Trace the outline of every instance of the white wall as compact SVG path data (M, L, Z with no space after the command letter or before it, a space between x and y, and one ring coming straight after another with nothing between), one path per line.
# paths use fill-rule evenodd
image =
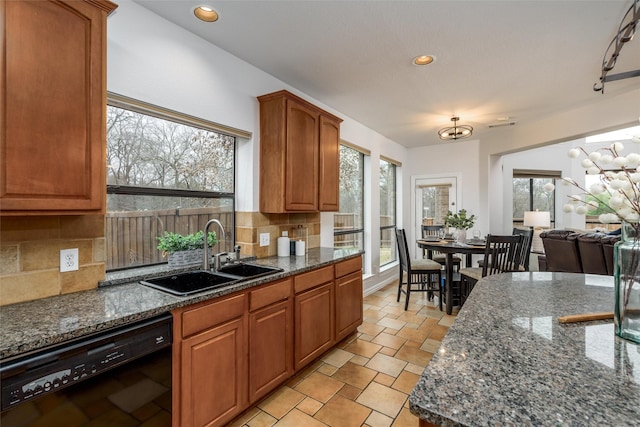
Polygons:
M434 146L414 148L409 150L408 160L404 172L403 183L404 213L402 218L403 224L406 228L413 227L412 216L412 211L409 207L409 203L414 190L411 186L411 178L424 175L431 176L435 175L450 176L460 175L462 183L458 183L458 197L461 202L457 209L465 209L478 217L475 227L484 230L488 230L489 219L487 215L479 215L479 183L477 178L479 169L478 159L480 142L476 140L462 140L455 142L449 142ZM414 235L412 239L418 238ZM409 241L409 231L407 229Z

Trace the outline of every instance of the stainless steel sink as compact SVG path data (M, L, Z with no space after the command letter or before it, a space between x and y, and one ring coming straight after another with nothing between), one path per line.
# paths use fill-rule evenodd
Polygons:
M140 281L141 284L175 295L184 296L193 294L229 285L235 283L269 275L283 271L281 268L271 267L245 263L235 263L221 268L216 272L212 272L201 270L188 272Z
M221 267L218 271L220 273L242 277L244 279L251 279L268 275L283 271L283 269L279 268L246 263L237 263Z
M243 279L239 276L228 276L200 270L178 274L140 281L141 284L179 296L184 296L229 285Z

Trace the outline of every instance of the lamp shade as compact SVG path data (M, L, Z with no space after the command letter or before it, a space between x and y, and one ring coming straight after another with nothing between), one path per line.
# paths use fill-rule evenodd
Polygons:
M539 227L550 227L550 212L546 211L539 211L524 211L524 226Z

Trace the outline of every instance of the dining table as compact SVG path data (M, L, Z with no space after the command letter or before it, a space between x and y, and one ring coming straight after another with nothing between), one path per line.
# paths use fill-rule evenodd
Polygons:
M464 243L457 242L453 240L441 239L428 240L426 239L417 240L418 247L427 251L430 259L433 251L436 251L445 254L445 302L446 312L448 315L452 314L453 308L453 283L454 279L453 264L453 254L462 254L466 255L466 266L470 267L472 263L472 254L484 254L486 243L482 242Z

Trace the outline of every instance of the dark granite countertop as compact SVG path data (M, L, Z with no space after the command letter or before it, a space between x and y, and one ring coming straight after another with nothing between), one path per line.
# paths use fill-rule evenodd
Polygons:
M260 258L252 263L282 268L283 272L252 280L185 297L177 297L139 284L137 280L119 277L123 274L110 274L110 284L95 289L0 307L0 360L39 349L51 345L154 316L176 308L208 300L265 283L360 255L360 251L353 249L318 248L309 250L307 256L276 257ZM166 266L155 270L150 268L141 278L148 278L167 274Z
M640 419L640 346L615 337L613 321L604 321L563 324L557 322L558 316L581 313L613 311L614 293L612 277L566 273L530 272L495 275L479 281L409 397L410 411L429 423L448 426L639 426Z

